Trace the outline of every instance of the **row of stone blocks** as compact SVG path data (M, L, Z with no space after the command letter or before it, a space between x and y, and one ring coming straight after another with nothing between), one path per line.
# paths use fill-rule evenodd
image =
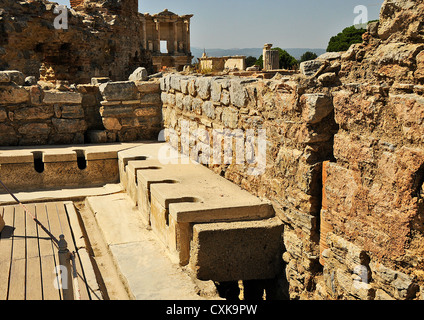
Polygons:
M168 249L172 258L182 266L188 266L199 280L230 281L274 278L281 269L282 231L282 223L275 215L271 204L256 197L208 169L179 154L167 158L167 164L160 155L174 152L167 144L153 143L118 153L119 166L121 183L137 206L142 218L151 228Z

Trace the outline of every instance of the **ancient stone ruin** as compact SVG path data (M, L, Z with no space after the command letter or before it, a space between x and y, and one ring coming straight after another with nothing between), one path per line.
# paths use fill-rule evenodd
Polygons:
M6 190L1 194L0 299L51 298L61 300L79 293L81 299L213 299L420 300L424 299L424 145L424 89L424 0L384 1L378 22L370 23L361 43L352 45L346 52L328 53L300 65L299 71L276 69L271 45L265 45L266 70L237 70L205 74L192 71L190 47L190 15L179 16L167 10L155 15L138 13L138 0L72 0L67 30L53 28L55 4L44 0L0 1L0 180L26 207L18 205ZM52 288L52 281L24 290L41 273L45 279L66 251L57 252L26 211L33 213L57 237L63 233L85 279L78 279L80 290L69 291ZM167 41L168 53L160 53L160 41ZM38 268L25 268L22 261L35 264Z

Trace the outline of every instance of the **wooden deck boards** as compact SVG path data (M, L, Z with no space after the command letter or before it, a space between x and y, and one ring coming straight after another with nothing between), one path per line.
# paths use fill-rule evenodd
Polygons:
M58 291L58 275L55 271L59 263L58 247L43 230L35 222L30 215L25 214L23 208L19 205L10 205L8 206L0 206L0 213L5 220L6 226L0 234L0 300L62 300L67 297L65 287ZM63 234L67 242L69 251L75 253L75 263L77 267L79 290L82 300L89 300L90 296L84 276L83 266L79 259L72 229L80 226L70 225L65 202L46 202L48 203L25 204L26 208L59 240L59 235ZM66 284L72 289L72 277ZM81 230L75 230L78 234Z

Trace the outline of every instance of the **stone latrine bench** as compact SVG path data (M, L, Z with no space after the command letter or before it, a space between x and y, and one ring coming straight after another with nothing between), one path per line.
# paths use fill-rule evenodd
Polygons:
M22 147L18 148L7 147L0 150L0 178L5 185L13 192L28 191L35 191L64 188L85 187L96 187L111 183L119 183L118 156L118 151L130 147L134 147L138 143L123 143L121 144L87 145L65 146ZM5 190L0 189L0 193L5 193Z
M175 154L167 159L171 162L166 164L158 159L159 149L164 148L167 144L157 143L122 151L118 153L121 182L136 205L143 219L168 249L172 258L182 266L188 266L200 280L230 281L273 278L280 271L282 223L275 215L271 204L254 196L203 166L191 162L184 156Z

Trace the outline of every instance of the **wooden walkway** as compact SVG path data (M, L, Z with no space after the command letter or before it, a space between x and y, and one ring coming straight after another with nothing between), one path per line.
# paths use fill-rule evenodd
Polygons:
M17 204L7 206L0 206L0 213L7 224L0 234L0 300L63 300L66 296L63 290L58 289L58 282L59 264L58 249L56 245L42 229L35 222L30 215L25 214L23 208ZM71 225L70 221L78 221L70 215L76 215L75 211L69 209L65 202L45 202L47 203L25 204L26 208L59 240L59 235L63 234L68 244L68 248L71 252L75 252L79 287L82 300L91 300L90 289L86 284L84 269L76 249L73 228L79 228L79 225ZM72 279L68 279L68 286L72 288Z

